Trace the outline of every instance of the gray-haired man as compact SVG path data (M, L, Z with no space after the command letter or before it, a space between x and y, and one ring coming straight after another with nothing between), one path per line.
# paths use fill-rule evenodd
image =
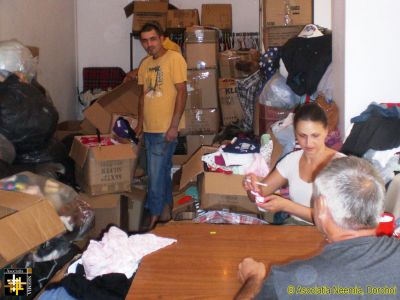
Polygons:
M400 240L387 237L376 237L375 232L380 215L383 211L383 204L385 192L382 180L370 164L364 160L354 157L345 157L333 160L317 177L314 183L313 200L313 216L316 226L326 238L329 243L321 254L310 259L301 261L296 261L287 265L272 267L268 277L263 281L266 274L265 265L250 258L244 259L239 266L239 277L243 284L235 299L351 299L357 298L370 299L400 299Z

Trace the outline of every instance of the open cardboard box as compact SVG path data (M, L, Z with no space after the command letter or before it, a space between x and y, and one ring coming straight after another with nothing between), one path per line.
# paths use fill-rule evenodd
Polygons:
M76 136L71 147L70 156L75 162L75 171L76 181L84 191L91 195L99 195L103 194L130 191L137 155L137 147L133 144L118 144L107 146L93 147L89 147L81 142L82 137L96 137L94 136ZM107 137L107 135L102 135L102 137Z
M136 81L129 81L122 84L100 98L90 106L84 110L84 116L89 122L103 134L110 133L111 124L113 116L113 113L119 113L130 114L134 116L138 116L138 101L140 94L140 89Z
M65 228L54 208L50 202L43 197L25 194L18 192L4 191L0 190L0 267L3 267L45 242L63 233Z
M249 200L247 194L242 186L243 175L228 175L220 173L210 172L204 172L203 163L201 158L204 154L214 152L218 149L216 147L202 146L182 167L182 171L180 183L180 190L183 190L188 184L197 180L197 175L203 174L200 180L200 196L201 208L207 210L214 210L229 209L236 212L244 212L259 213L256 205Z

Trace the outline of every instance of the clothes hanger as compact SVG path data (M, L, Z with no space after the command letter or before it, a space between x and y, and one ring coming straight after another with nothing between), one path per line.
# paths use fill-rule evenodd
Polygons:
M298 37L306 38L310 38L319 37L324 35L318 28L316 25L312 24L307 24L303 29L298 35Z

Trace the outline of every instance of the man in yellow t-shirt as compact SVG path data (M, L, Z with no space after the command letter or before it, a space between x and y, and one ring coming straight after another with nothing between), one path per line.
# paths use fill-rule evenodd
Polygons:
M166 221L171 218L170 214L172 207L172 183L171 179L172 157L176 147L179 124L185 107L187 94L186 88L187 74L187 65L182 55L175 51L165 49L162 43L164 38L161 29L155 24L149 23L144 25L140 33L140 39L143 47L149 55L141 63L138 74L138 83L141 87L138 110L138 124L135 131L138 136L144 131L144 138L147 162L148 187L146 204L151 216L149 229L154 228L158 221ZM163 215L163 220L159 217Z

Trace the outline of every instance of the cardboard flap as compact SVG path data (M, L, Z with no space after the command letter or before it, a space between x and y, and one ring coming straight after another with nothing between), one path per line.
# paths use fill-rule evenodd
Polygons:
M12 210L21 210L34 204L40 202L44 198L23 193L10 191L6 191L0 190L0 208L8 208Z
M136 157L136 153L132 147L131 144L121 144L117 145L107 146L97 147L93 147L91 150L95 159L99 161L116 160L129 159L133 159Z
M82 169L83 167L85 162L88 154L89 148L89 147L84 146L80 141L80 137L75 136L69 155Z
M64 225L59 218L52 205L46 200L42 199L42 200L0 220L0 253L2 264L12 262L12 261L48 240L56 236L65 231Z
M110 113L106 111L102 105L96 102L89 107L90 109L84 110L84 114L87 120L96 128L102 133L107 133L111 123L111 117Z
M197 175L202 174L200 173L204 172L203 163L201 159L204 154L216 152L219 149L216 147L203 146L197 150L192 156L182 167L182 172L180 184L180 190L184 188L186 186L191 182L196 180Z
M103 133L109 133L110 126L112 117L112 113L127 113L137 115L138 113L138 101L140 94L140 87L137 83L137 81L129 81L122 84L98 99L95 103L84 110L84 114L86 119Z
M241 196L248 196L242 185L243 177L245 176L239 175L229 175L218 173L211 172L207 172L207 176L204 177L204 181L205 191L207 193L213 194Z

